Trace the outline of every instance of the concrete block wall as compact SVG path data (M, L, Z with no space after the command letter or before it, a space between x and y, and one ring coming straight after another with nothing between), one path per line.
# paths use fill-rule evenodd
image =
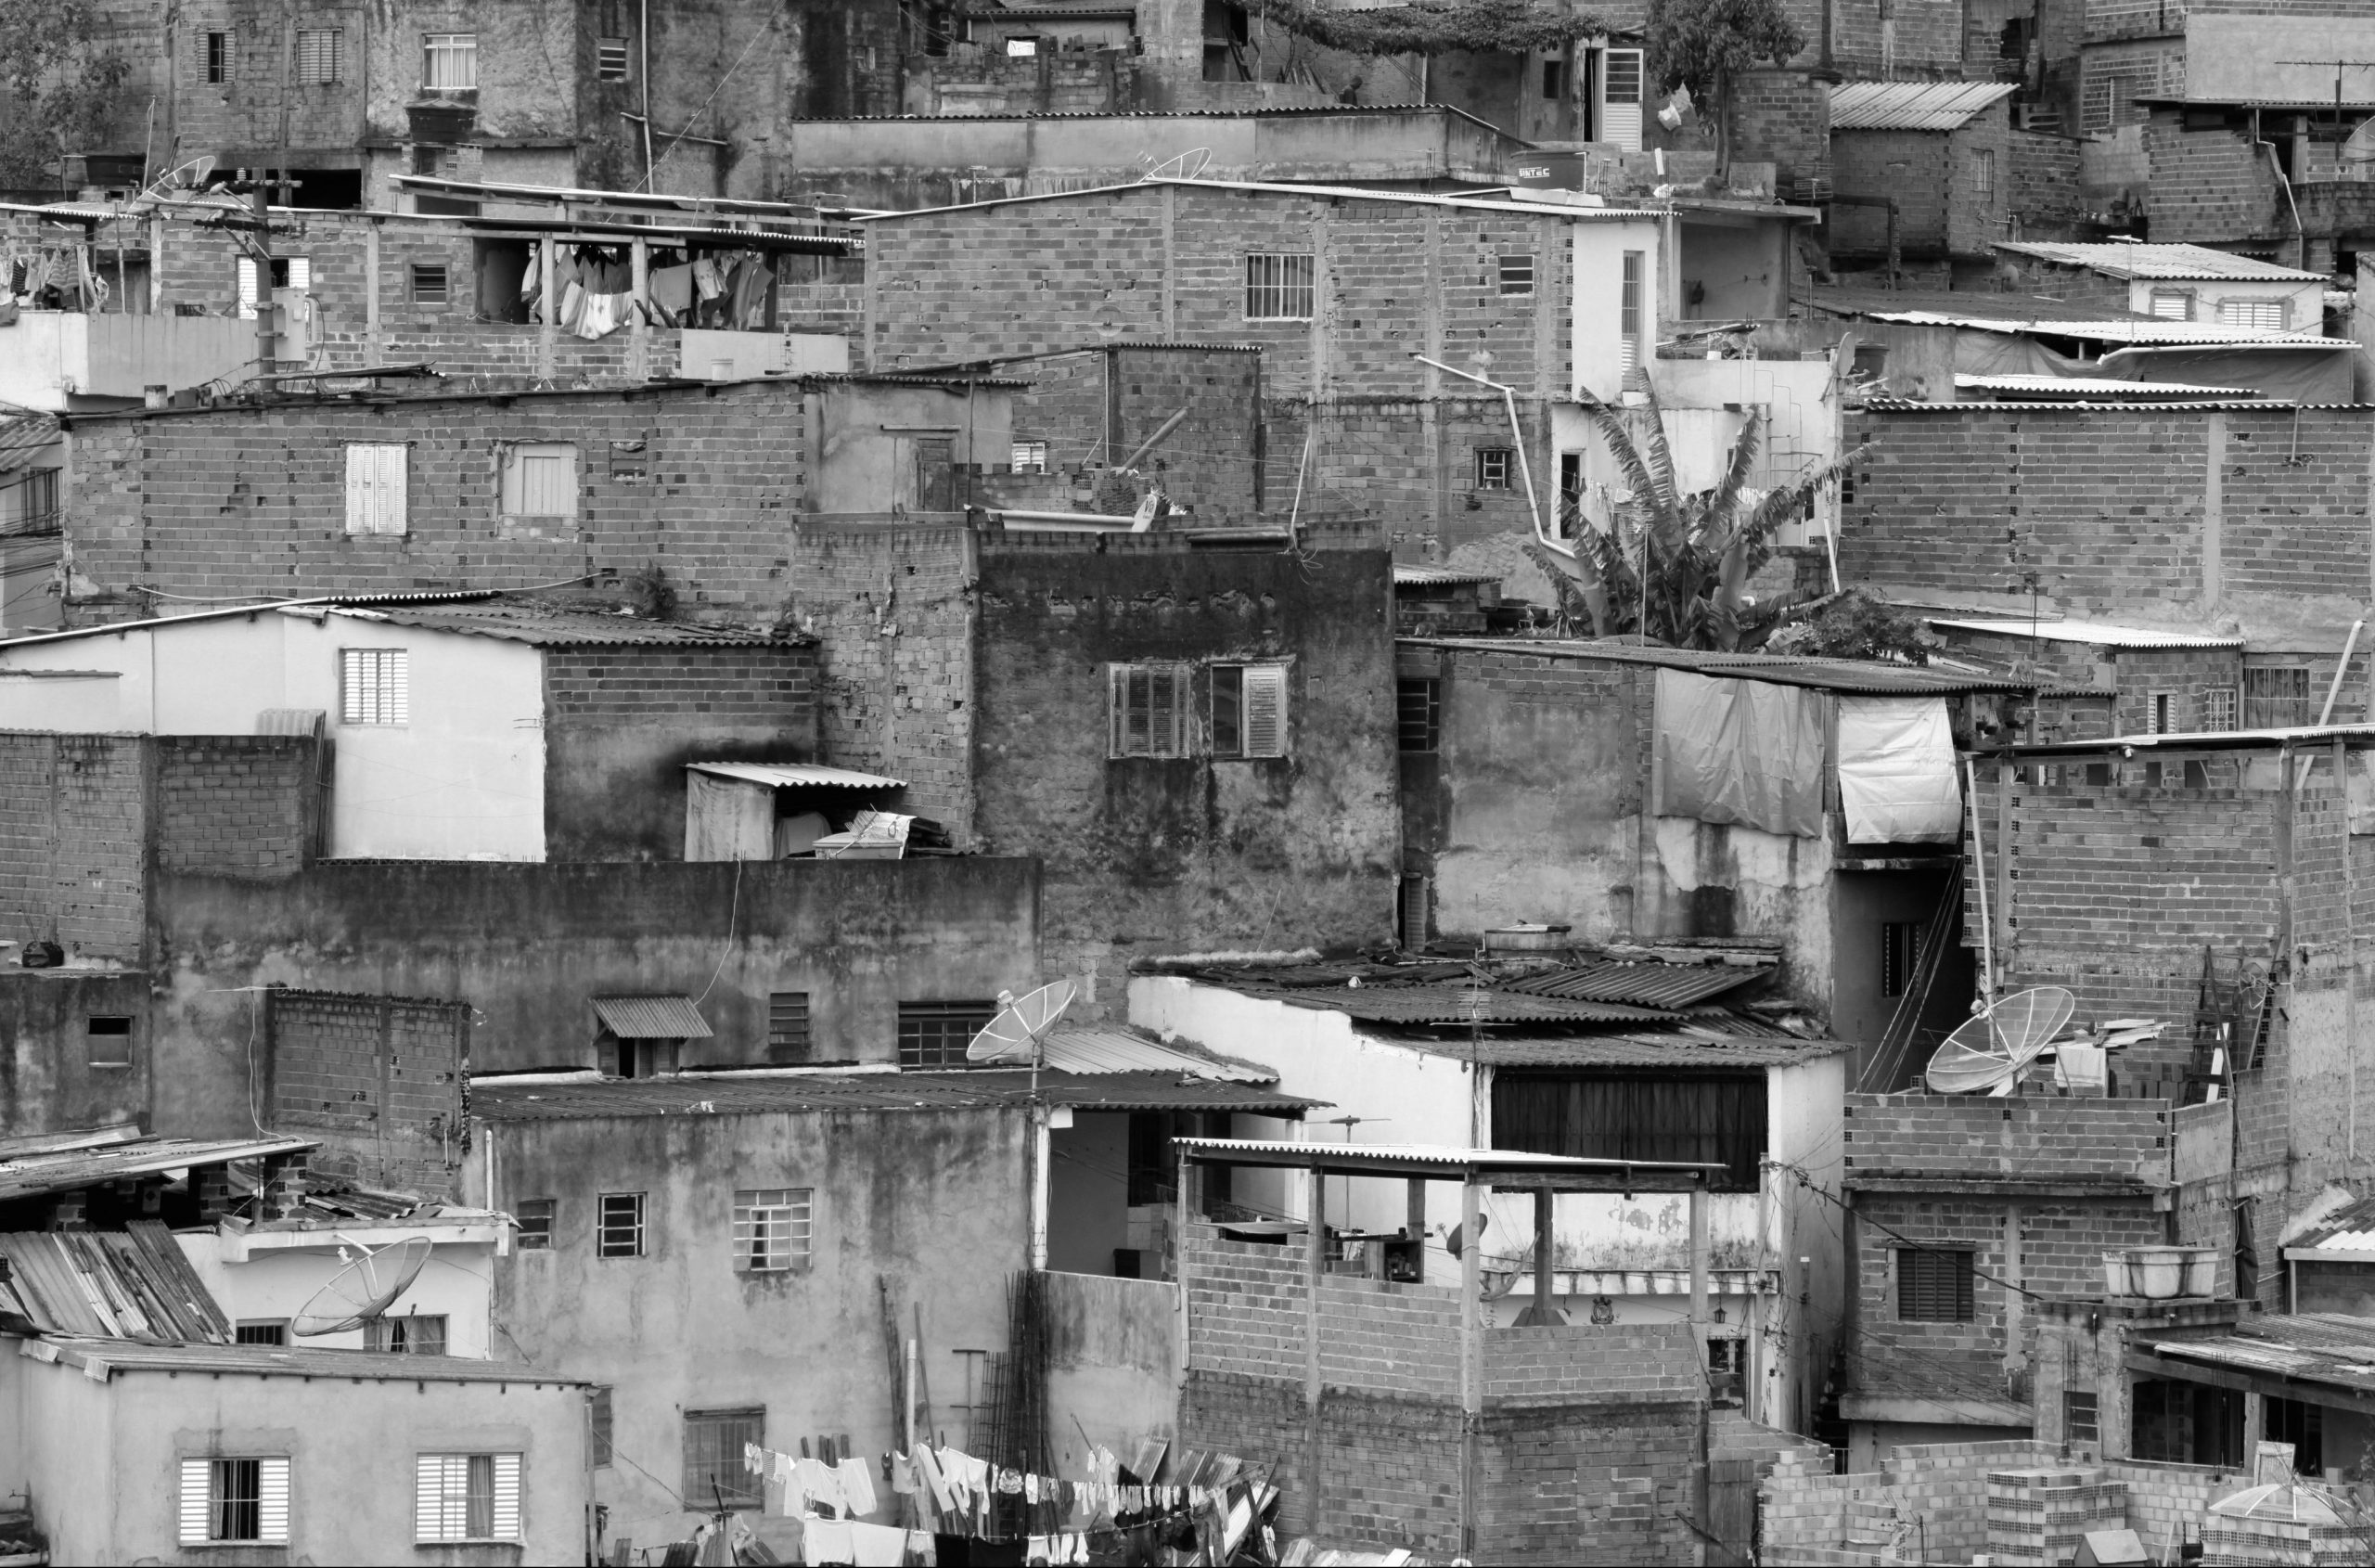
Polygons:
M467 1117L468 1004L313 993L276 992L270 1000L273 1101L278 1124L324 1137L308 1169L329 1179L448 1196L469 1139Z
M1303 1259L1290 1248L1226 1240L1208 1225L1191 1222L1182 1227L1183 1277L1187 1282L1188 1364L1191 1379L1203 1374L1282 1381L1292 1385L1299 1400L1305 1373L1304 1337L1308 1308Z
M1861 130L1837 132L1832 137L1832 179L1841 194L1894 198L1897 200L1896 235L1902 255L1915 259L1945 253L1948 246L1953 189L1952 142L1957 139L1940 132ZM1836 208L1829 240L1832 257L1885 257L1889 220L1886 210L1865 207Z
M784 602L785 532L805 485L801 388L771 383L725 384L629 392L527 394L508 403L429 396L360 405L301 404L71 421L67 531L76 567L97 589L66 607L74 624L133 618L148 609L138 587L198 597L515 586L656 566L671 577L686 611L727 611L771 620ZM579 451L578 517L558 521L512 519L500 513L500 452L515 442L573 443ZM347 442L408 444L408 532L402 535L348 535L343 527ZM645 443L634 474L611 473L611 443Z
M2012 130L2007 132L2005 165L1999 167L1999 178L2008 181L2009 212L2018 217L2020 236L2032 238L2076 238L2086 207L2080 183L2081 141L2071 135Z
M1881 1521L1903 1521L1907 1543L1923 1551L1922 1561L1959 1562L1987 1549L1985 1510L1987 1472L2058 1461L2059 1450L2049 1444L2012 1440L1960 1444L1899 1446L1877 1472L1842 1475L1830 1473L1829 1454L1784 1456L1759 1486L1759 1560L1775 1563L1879 1562L1908 1560L1883 1552L1850 1550L1845 1544L1850 1534L1869 1537Z
M1686 1324L1606 1328L1589 1325L1552 1325L1495 1329L1485 1333L1483 1350L1486 1406L1637 1404L1703 1401L1707 1382Z
M1130 50L1113 47L1050 49L1027 57L1009 57L984 45L959 42L942 56L909 54L904 98L909 112L931 116L985 115L1017 113L1116 113L1132 108L1136 95L1138 59Z
M1617 1562L1683 1565L1701 1562L1699 1540L1685 1522L1696 1512L1693 1469L1700 1463L1701 1405L1695 1400L1680 1399L1487 1411L1479 1434L1481 1489L1477 1510L1479 1561L1511 1563Z
M320 835L319 742L309 738L241 736L238 737L158 737L155 818L157 865L160 870L271 878L295 875L310 863Z
M790 609L799 625L816 637L816 726L822 755L835 765L879 772L908 780L907 806L945 825L963 846L974 840L973 755L973 559L970 535L962 526L921 524L838 524L796 519L786 531Z
M2168 36L2184 32L2184 19L2190 7L2187 0L2086 0L2083 7L2085 42L2100 43L2130 38Z
M1783 196L1794 195L1801 182L1832 180L1834 150L1829 121L1830 73L1768 67L1742 72L1734 84L1729 130L1735 158L1773 160Z
M1846 1168L1869 1175L1945 1174L2046 1179L2055 1176L2170 1179L2172 1154L2171 1106L2163 1100L2018 1097L2003 1099L1945 1095L1881 1095L1850 1093L1843 1103Z
M0 932L19 941L55 940L77 956L136 963L142 955L146 889L145 850L148 840L148 757L139 737L69 735L0 732Z
M1333 1274L1321 1279L1319 1325L1321 1377L1325 1386L1456 1402L1459 1399L1461 1347L1457 1290L1449 1287L1401 1284Z

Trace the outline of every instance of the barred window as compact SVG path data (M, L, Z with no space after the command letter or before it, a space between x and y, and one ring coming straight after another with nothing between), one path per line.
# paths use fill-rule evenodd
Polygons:
M813 1189L743 1189L735 1193L733 1215L734 1268L738 1272L773 1272L790 1269L795 1259L810 1256L813 1233Z
M1619 307L1622 366L1627 372L1638 366L1645 355L1643 341L1646 280L1646 251L1623 251L1621 290Z
M1898 1316L1900 1320L1966 1322L1974 1320L1974 1253L1968 1250L1946 1250L1907 1247L1895 1249L1898 1276Z
M1478 447L1474 453L1474 488L1481 490L1508 491L1510 487L1513 449L1499 447Z
M1244 317L1248 320L1310 320L1314 310L1315 257L1308 253L1255 253L1246 257Z
M1881 922L1881 996L1884 998L1899 997L1905 994L1919 965L1925 932L1922 923L1908 921Z
M1115 758L1138 757L1173 758L1189 755L1187 716L1189 705L1189 668L1182 664L1116 664L1109 666L1110 724L1109 756Z
M205 82L210 84L224 84L234 81L237 45L235 31L208 32L204 36L205 47Z
M1534 256L1527 254L1503 254L1498 259L1498 275L1499 293L1504 296L1531 296L1534 291Z
M748 1469L744 1460L744 1446L764 1444L764 1407L686 1411L682 1497L687 1501L704 1499L700 1506L755 1509L763 1504L763 1482Z
M643 1256L646 1249L646 1193L603 1193L599 1200L599 1221L597 1230L597 1256L605 1258L627 1258Z
M777 1060L805 1060L812 1052L809 993L775 993L770 995L768 1041L770 1057Z
M284 1457L269 1458L194 1458L179 1461L178 1536L182 1545L235 1542L280 1545L288 1544L291 1460Z
M2316 713L2307 668L2299 667L2267 667L2245 669L2243 689L2243 727L2249 729L2300 726L2314 724Z
M2092 1443L2099 1440L2099 1394L2067 1390L2064 1394L2064 1436L2067 1441L2076 1443Z
M417 1457L416 1540L419 1542L511 1541L521 1539L520 1453L494 1454L423 1454Z
M335 29L300 29L296 40L296 69L298 81L304 84L334 84L342 81L342 32Z
M552 1249L558 1201L553 1198L523 1200L519 1203L515 1216L517 1224L517 1247L521 1251Z
M404 726L408 724L408 654L404 649L365 649L340 650L340 723L353 726Z
M998 1009L994 1001L898 1003L897 1036L899 1065L912 1070L969 1066L966 1051L973 1037L995 1017Z
M2235 688L2223 686L2205 688L2201 695L2202 730L2213 732L2233 731L2237 726L2238 694Z
M410 268L410 289L412 302L418 303L446 303L449 299L449 269L444 263L413 263Z
M1397 680L1397 709L1399 751L1409 753L1426 753L1437 752L1440 743L1441 680L1432 678L1405 678Z

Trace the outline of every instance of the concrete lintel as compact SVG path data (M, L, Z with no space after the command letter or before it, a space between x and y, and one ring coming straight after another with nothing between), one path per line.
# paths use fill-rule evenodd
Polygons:
M2024 1404L1971 1399L1929 1398L1920 1396L1843 1394L1840 1400L1841 1418L1847 1420L2004 1427L2033 1426L2032 1409Z
M1891 1176L1859 1173L1849 1173L1842 1182L1846 1190L1875 1193L1992 1196L2016 1201L2050 1198L2124 1200L2152 1199L2158 1208L2173 1204L2176 1188L2148 1182L2060 1181L2008 1175L1928 1176Z

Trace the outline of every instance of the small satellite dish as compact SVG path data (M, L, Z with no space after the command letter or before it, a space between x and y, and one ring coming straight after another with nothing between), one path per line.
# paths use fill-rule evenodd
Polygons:
M967 1058L973 1061L1013 1061L1032 1064L1037 1060L1038 1043L1067 1009L1076 996L1076 987L1071 980L1058 980L1018 999L1003 995L1001 1011L968 1044Z
M2340 152L2341 160L2349 162L2375 161L2375 117L2361 123L2343 144Z
M413 1282L430 1257L431 1244L426 1238L413 1238L360 1256L334 1274L290 1321L289 1331L297 1336L315 1337L349 1331L381 1317Z
M2007 996L1958 1027L1934 1052L1924 1075L1932 1091L1944 1094L2008 1095L2022 1072L2059 1034L2074 1010L2074 995L2061 987L2039 987Z

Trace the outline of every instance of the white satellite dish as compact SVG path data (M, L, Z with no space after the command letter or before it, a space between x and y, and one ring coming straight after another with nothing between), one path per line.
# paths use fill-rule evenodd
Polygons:
M1958 1027L1934 1052L1924 1075L1932 1091L1944 1094L2009 1095L2020 1075L2059 1034L2075 1009L2073 993L2060 987L2041 987L2008 995Z
M2375 161L2375 117L2361 123L2343 144L2340 150L2340 158L2346 162L2361 162Z
M1017 999L1002 995L1003 1007L996 1016L973 1037L967 1049L968 1060L1036 1064L1039 1041L1054 1025L1075 998L1076 987L1071 980L1059 980Z
M332 1276L290 1321L289 1331L297 1336L313 1337L349 1331L381 1317L413 1282L430 1257L431 1244L426 1238L413 1238L373 1252L367 1251Z
M202 189L215 168L217 160L215 155L207 154L189 161L161 174L145 188L143 198L157 198L170 191Z

